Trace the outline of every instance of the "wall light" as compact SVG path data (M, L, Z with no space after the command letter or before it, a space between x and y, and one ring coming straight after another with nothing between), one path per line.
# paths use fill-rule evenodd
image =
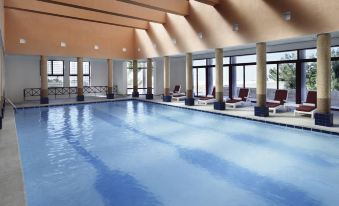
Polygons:
M203 36L202 32L198 32L200 33L197 33L198 36L201 40L203 37Z
M127 48L122 48L122 51L125 52L127 51Z
M62 47L66 47L67 46L65 42L61 42L60 45Z
M237 23L233 23L232 28L233 31L239 31L239 24Z
M291 19L291 13L292 12L288 11L283 13L283 17L285 21L290 21Z
M99 50L99 46L98 45L94 45L94 49L97 50Z
M24 38L20 38L19 41L20 44L26 44L26 40Z

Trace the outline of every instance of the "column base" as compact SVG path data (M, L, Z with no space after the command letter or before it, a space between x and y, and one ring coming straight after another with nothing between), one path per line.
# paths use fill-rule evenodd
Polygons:
M49 104L49 98L47 97L41 97L40 100L40 104Z
M111 94L107 94L107 99L114 99L114 94L112 92Z
M333 113L324 114L318 113L316 113L315 116L315 125L325 126L328 127L332 127L333 125Z
M166 102L171 102L172 98L172 96L163 96L163 101Z
M225 102L214 102L214 109L217 110L225 110Z
M146 94L146 99L153 99L153 94Z
M133 92L132 95L132 97L139 97L139 92Z
M84 101L84 95L78 95L77 97L77 101Z
M190 106L194 106L195 102L195 99L193 98L186 98L185 101L185 105Z
M268 117L269 115L269 108L264 106L263 107L257 106L255 106L254 109L254 114L255 116L264 117Z

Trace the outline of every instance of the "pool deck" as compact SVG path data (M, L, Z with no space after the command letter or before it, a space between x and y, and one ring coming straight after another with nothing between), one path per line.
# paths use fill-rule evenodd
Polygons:
M294 117L293 112L285 112L273 114L271 112L269 117L258 117L254 116L253 107L232 108L228 108L224 111L218 111L213 109L213 105L203 105L187 106L182 102L174 102L166 103L161 100L160 96L155 96L155 100L145 100L145 97L135 98L121 96L109 101L103 97L86 97L84 102L77 102L74 98L68 99L62 99L50 100L50 104L46 105L40 105L38 101L28 101L22 104L17 105L18 108L24 108L46 106L53 106L69 104L78 104L125 100L137 99L150 102L172 106L189 109L243 118L268 122L283 125L294 125L298 127L308 128L312 130L319 130L336 133L339 133L339 112L334 111L334 127L326 127L314 125L314 120L306 116L300 116ZM22 171L19 152L14 113L13 109L8 104L5 110L5 116L3 120L3 128L0 132L0 206L22 206L26 205Z
M0 206L22 206L26 205L24 188L22 171L21 167L17 136L16 129L14 113L13 108L7 107L5 111L5 116L3 120L3 128L0 132Z

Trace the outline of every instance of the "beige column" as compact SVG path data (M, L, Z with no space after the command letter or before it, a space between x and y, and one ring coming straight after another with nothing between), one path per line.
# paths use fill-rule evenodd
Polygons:
M256 45L256 49L257 69L257 73L256 71L257 79L257 86L256 90L257 106L260 107L265 107L266 105L266 71L267 73L266 66L266 43L257 43Z
M113 60L111 59L107 59L108 76L107 89L107 98L109 99L113 99L114 96L113 91Z
M330 89L331 85L331 38L330 34L325 33L327 34L319 34L317 37L317 93L317 109L318 113L325 114L326 114L330 113L331 97L331 93Z
M193 74L192 59L192 53L187 53L186 56L186 97L189 98L193 98Z
M215 90L216 98L217 102L223 102L223 51L221 48L217 48L216 50L215 48L215 56L216 60L215 67L216 81Z
M133 90L132 97L139 97L138 88L138 64L137 60L133 60Z
M78 101L82 101L84 100L83 89L83 59L82 57L78 57L77 60L77 99Z
M146 99L153 99L152 88L152 83L153 85L152 79L153 73L152 60L153 59L149 58L147 60L147 90Z
M164 96L170 96L170 65L169 56L165 56L164 59Z
M41 84L40 97L41 95L40 102L42 104L47 104L49 103L48 96L48 79L47 62L47 57L45 56L41 56L40 61L40 74Z

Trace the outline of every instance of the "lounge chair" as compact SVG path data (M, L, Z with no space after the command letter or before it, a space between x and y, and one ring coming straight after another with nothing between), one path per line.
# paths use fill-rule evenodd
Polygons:
M271 111L275 114L277 110L284 106L285 102L286 103L288 95L288 91L286 90L279 90L279 89L275 91L275 95L274 100L269 100L266 102L266 106L270 109L268 110Z
M233 106L231 107L235 108L240 105L241 105L245 102L246 102L249 95L249 89L247 88L240 88L239 92L238 97L231 99L227 100L226 102L226 106Z
M306 102L300 105L294 111L294 115L295 117L297 113L300 114L307 114L311 115L311 118L314 118L314 115L317 109L316 102L317 104L317 92L315 91L309 91L307 95Z
M172 99L176 101L182 101L186 99L187 98L186 94L182 93L178 94L174 94L172 95Z
M206 97L201 97L199 98L197 103L199 104L203 104L205 105L213 103L217 101L215 98L215 87L213 87L213 90L211 95L207 95Z
M170 92L170 95L179 94L180 94L181 86L182 85L175 85L173 92Z

